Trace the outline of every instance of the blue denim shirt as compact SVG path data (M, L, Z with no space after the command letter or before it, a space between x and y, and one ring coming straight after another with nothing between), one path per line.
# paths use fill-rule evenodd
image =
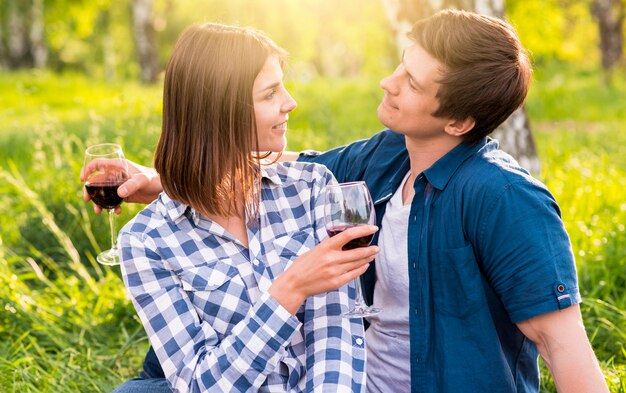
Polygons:
M500 150L496 141L487 138L475 145L460 144L422 173L414 183L415 195L411 207L408 235L408 261L410 288L411 383L413 392L535 392L539 390L538 352L536 347L514 324L541 314L561 309L580 302L574 259L569 239L561 219L559 207L545 186L533 178L508 155ZM320 154L302 154L300 160L325 164L340 182L365 180L375 202L379 226L387 203L409 169L409 159L403 136L387 129L370 138ZM375 278L375 262L363 277L366 292L371 300Z

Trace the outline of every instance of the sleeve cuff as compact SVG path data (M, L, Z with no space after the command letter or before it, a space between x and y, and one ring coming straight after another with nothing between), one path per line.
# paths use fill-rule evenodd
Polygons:
M509 312L512 323L518 323L540 315L555 311L557 311L582 302L582 299L576 287L574 290L569 292L554 299L533 305L533 306L524 308Z
M232 334L238 337L238 342L245 343L245 352L252 361L248 362L252 367L263 373L274 368L282 357L286 348L290 343L295 332L300 329L301 323L274 299L269 293L264 293L252 308L249 321L239 329L233 329Z

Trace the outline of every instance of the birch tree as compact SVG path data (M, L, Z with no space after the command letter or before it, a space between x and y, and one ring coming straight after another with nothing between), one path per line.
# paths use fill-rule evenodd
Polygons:
M140 69L140 77L142 82L147 83L156 81L158 72L158 67L155 32L153 24L153 0L133 0L132 6L133 20L133 32Z
M415 21L429 16L442 9L451 8L467 10L486 15L502 18L504 17L504 0L383 0L388 19L396 37L396 41L400 50L411 44L406 35ZM521 165L533 173L539 173L540 165L531 131L530 124L525 108L520 108L511 115L508 120L497 129L492 136L500 142L501 148L516 158Z
M33 60L33 65L37 68L45 68L48 54L44 36L44 0L32 0L31 11L31 24L29 33L30 43L30 48Z
M23 67L29 67L32 63L30 56L30 46L26 21L26 8L22 2L16 2L12 1L7 3L7 46L6 51L7 59L7 63L10 69L17 69Z
M607 85L611 82L611 76L614 69L619 62L623 54L623 47L624 43L623 32L623 26L626 15L626 4L621 0L593 0L591 4L591 13L597 21L600 40L601 61Z

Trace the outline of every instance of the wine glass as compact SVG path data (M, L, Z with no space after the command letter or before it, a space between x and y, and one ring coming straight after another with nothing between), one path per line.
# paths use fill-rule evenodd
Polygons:
M374 225L376 220L373 203L368 189L364 181L341 183L327 186L325 194L325 228L330 237L334 236L349 228L361 225ZM364 300L359 277L354 280L356 292L354 307L342 316L348 318L360 318L372 316L380 313L381 309L368 306ZM360 247L367 247L372 240L373 234L351 240L343 246L343 250L348 250Z
M87 147L85 154L85 163L84 167L87 174L87 177L85 185L87 192L94 203L108 211L111 241L111 249L101 252L96 258L99 263L106 265L119 265L119 260L117 242L117 235L114 209L121 204L123 200L117 193L118 187L128 179L128 167L120 145L111 143L104 143Z

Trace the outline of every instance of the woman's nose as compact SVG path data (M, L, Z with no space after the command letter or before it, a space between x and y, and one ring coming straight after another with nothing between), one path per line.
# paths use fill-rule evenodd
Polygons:
M288 113L294 110L297 106L297 102L293 99L289 93L286 94L286 99L281 108L283 112Z

